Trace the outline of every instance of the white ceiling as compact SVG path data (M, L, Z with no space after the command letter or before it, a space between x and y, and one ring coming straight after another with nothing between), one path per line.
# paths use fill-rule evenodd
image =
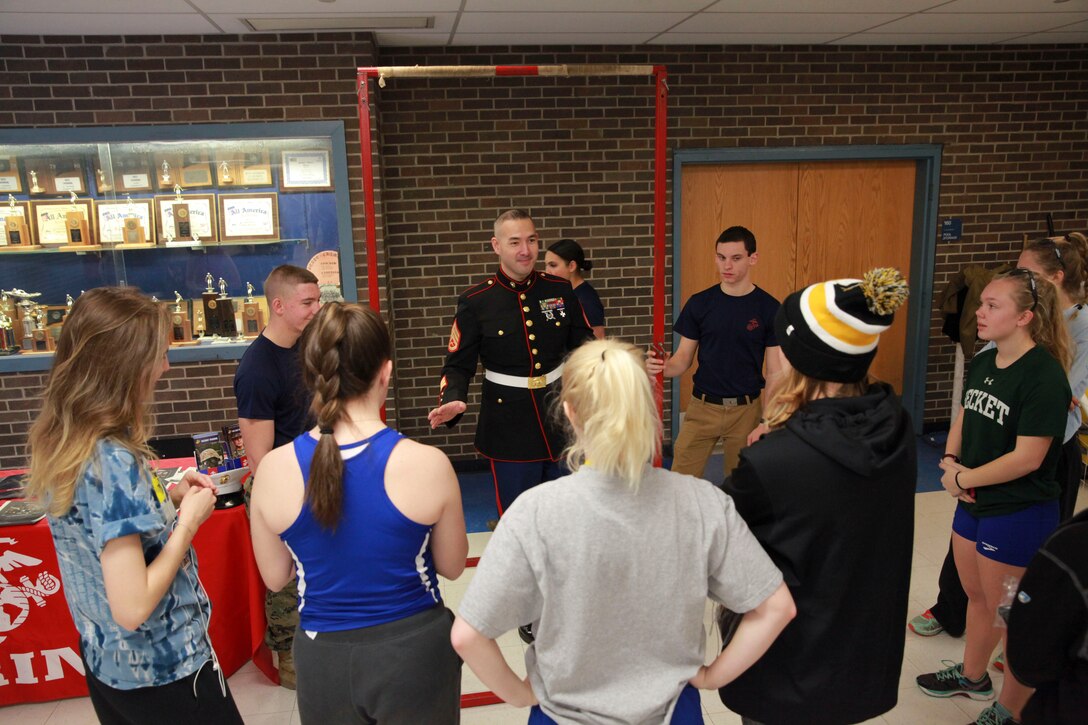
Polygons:
M205 35L253 33L243 19L312 18L338 29L365 29L367 19L422 16L433 19L425 29L374 31L381 46L645 44L758 45L822 44L921 45L978 44L1088 44L1088 0L247 0L245 0L0 0L0 35Z

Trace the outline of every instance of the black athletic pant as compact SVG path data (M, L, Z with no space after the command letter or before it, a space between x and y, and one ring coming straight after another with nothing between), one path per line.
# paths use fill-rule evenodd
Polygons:
M169 684L128 690L115 689L97 680L91 673L84 659L84 666L90 699L100 722L105 725L244 725L228 687L225 696L220 688L219 673L214 670L210 661L196 673Z
M945 632L955 637L961 636L965 630L968 598L962 587L955 564L951 542L939 576L939 592L937 602L930 609L931 613L944 628ZM1060 500L1060 521L1064 522L1072 517L1077 497L1084 473L1082 451L1078 436L1074 435L1069 441L1063 444L1058 464L1057 476L1061 487Z

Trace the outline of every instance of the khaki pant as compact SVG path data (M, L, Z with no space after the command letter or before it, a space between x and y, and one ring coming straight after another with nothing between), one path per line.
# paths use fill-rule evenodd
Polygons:
M746 446L747 435L758 425L762 414L761 399L756 400L746 405L736 406L715 405L693 397L689 401L679 435L674 444L674 459L671 471L701 477L715 445L722 439L724 449L723 472L727 478L738 463L740 450Z

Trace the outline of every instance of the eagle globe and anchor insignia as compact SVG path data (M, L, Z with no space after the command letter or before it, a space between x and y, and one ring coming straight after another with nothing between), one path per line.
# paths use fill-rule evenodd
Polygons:
M31 611L31 601L39 608L47 605L46 598L61 591L59 578L46 571L39 572L34 583L25 573L20 577L17 584L11 582L6 575L20 569L42 565L42 561L34 557L19 553L12 549L18 542L13 538L0 537L0 544L8 547L0 556L0 644L7 638L7 633L16 629L26 621Z

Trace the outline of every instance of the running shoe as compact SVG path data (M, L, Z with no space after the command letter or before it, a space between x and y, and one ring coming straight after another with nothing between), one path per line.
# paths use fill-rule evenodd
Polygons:
M950 666L937 672L920 675L916 678L917 685L925 694L935 697L949 697L961 695L976 700L990 700L994 698L994 692L991 680L988 674L984 674L980 680L972 681L964 676L962 671L963 663L953 663L944 659L943 663Z
M1018 722L1012 717L1012 713L999 703L995 702L980 713L977 719L967 725L1014 725Z
M927 609L924 613L915 617L909 622L908 627L913 633L926 637L937 635L945 629L934 616L931 611Z

